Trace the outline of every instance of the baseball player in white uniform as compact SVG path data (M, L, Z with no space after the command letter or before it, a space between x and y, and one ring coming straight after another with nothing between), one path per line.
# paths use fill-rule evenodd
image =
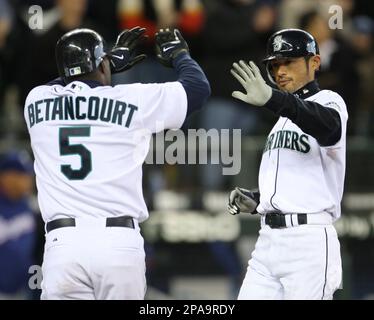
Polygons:
M27 97L24 112L35 160L35 168L39 207L46 225L46 240L43 264L42 299L144 299L146 289L145 270L145 256L139 224L148 218L148 213L142 194L142 165L147 154L151 135L158 130L180 128L188 114L200 108L210 94L210 86L201 68L190 56L188 46L178 30L161 30L155 35L157 56L161 63L174 68L178 76L178 81L160 84L127 84L111 86L111 74L124 71L144 59L145 55L135 55L137 45L144 37L145 28L136 27L122 32L110 52L105 51L102 37L91 29L77 29L65 34L56 44L56 58L60 77L48 84L35 87ZM139 140L139 129L143 134Z
M276 33L269 38L267 49L267 56L264 60L270 81L277 85L278 89L273 89L265 83L257 66L252 61L248 64L243 61L233 64L232 74L244 88L245 92L234 91L232 96L255 106L266 108L278 115L279 119L268 136L263 152L259 174L259 186L257 190L237 188L230 193L229 212L234 215L243 212L261 214L261 227L256 245L248 264L247 272L237 299L332 299L335 291L341 286L342 272L340 246L336 231L332 223L340 217L345 172L346 126L348 116L345 103L338 93L328 90L320 90L315 79L315 73L320 67L320 57L317 43L309 33L298 29L285 29Z

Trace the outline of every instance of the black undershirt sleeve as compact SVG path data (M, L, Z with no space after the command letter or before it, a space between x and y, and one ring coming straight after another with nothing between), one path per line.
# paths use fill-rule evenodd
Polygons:
M291 94L273 88L273 93L271 99L263 106L280 116L285 117L290 119L306 133L314 137L321 146L331 146L337 143L340 139L342 130L341 127L341 121L339 113L336 110L329 107L325 107L315 102L302 100Z

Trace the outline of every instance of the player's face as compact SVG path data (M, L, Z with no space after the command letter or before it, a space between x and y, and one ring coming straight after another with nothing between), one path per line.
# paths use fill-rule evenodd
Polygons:
M319 56L315 56L306 61L304 57L296 58L290 58L278 59L271 61L271 70L276 82L278 87L280 90L292 93L296 91L315 78L315 71L319 68L319 64L320 60Z

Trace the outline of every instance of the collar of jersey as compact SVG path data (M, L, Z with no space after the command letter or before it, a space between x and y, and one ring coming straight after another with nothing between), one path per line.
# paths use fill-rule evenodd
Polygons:
M95 88L99 86L103 86L103 84L98 81L92 80L79 80L79 82L81 82L85 84L91 88Z
M304 99L314 95L315 94L320 91L319 85L318 84L316 80L314 80L310 82L306 84L306 85L295 92L293 94L299 98Z

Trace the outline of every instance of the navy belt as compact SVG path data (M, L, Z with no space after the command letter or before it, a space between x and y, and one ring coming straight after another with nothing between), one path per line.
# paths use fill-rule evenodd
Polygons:
M286 214L274 212L272 213L267 213L265 216L265 224L270 226L272 228L282 228L287 227L285 215ZM297 216L297 220L299 225L307 224L307 214L303 213L298 213L300 214L292 214L296 216Z
M106 227L125 227L134 229L135 227L134 221L133 218L126 216L121 216L117 217L114 217L106 218ZM49 232L55 229L66 227L74 227L76 226L76 222L74 218L63 218L59 219L53 220L46 224L46 228L47 232Z

